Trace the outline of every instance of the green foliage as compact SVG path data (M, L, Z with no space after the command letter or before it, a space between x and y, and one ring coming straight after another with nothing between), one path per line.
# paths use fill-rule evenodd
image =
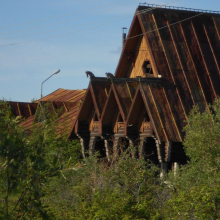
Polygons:
M71 150L78 152L79 145L75 142L67 141L65 137L58 137L54 121L58 115L56 114L52 115L46 106L41 108L46 116L44 122L35 124L28 134L23 128L18 125L22 118L18 117L13 117L10 108L3 102L0 109L0 192L3 196L4 202L1 206L0 214L0 218L5 219L44 219L53 218L53 216L47 214L49 208L42 203L41 200L46 194L47 190L47 186L51 178L60 174L60 172L66 165L71 156L73 158L72 163L76 162L76 159L79 159L79 155L72 155Z
M195 107L191 112L187 120L188 124L185 128L186 135L184 145L186 154L190 159L187 165L182 166L177 175L175 177L171 172L169 179L170 183L169 187L170 187L171 198L167 201L166 212L166 219L220 219L220 177L219 173L220 169L220 99L216 99L213 105L202 113L200 113L198 107Z
M217 99L214 104L201 114L196 106L188 116L187 125L184 129L186 134L184 144L185 151L189 159L188 163L180 168L175 175L171 170L165 179L161 179L158 175L159 171L157 167L141 158L137 159L132 157L132 148L125 150L116 158L112 158L111 163L105 159L100 159L99 155L89 157L84 160L80 159L81 149L79 142L67 140L65 136L58 136L55 122L60 112L52 114L49 108L45 105L38 109L36 123L28 133L19 125L21 118L12 116L10 109L4 102L0 106L0 198L2 202L0 206L0 219L104 219L108 220L117 219L203 219L220 219L220 107L220 99Z
M114 162L110 163L105 160L100 160L96 156L87 158L81 163L72 168L67 170L63 173L64 177L57 178L55 182L62 181L62 188L59 183L51 187L50 190L52 190L50 199L55 203L55 207L56 216L63 216L63 219L153 219L154 216L156 220L158 214L154 198L154 192L160 183L157 177L158 168L151 164L147 163L143 160L130 157L129 149L119 156ZM59 200L55 200L55 196L59 196Z

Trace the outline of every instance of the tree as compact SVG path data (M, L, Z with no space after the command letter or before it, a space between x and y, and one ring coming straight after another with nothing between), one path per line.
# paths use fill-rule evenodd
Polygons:
M172 195L171 199L167 203L166 215L167 219L220 219L220 142L220 99L216 99L213 105L211 105L201 114L198 107L194 107L189 116L187 121L187 125L184 129L186 133L184 144L186 154L189 158L188 164L182 167L176 176L170 175L170 184Z
M71 154L69 149L79 148L79 144L65 139L67 137L57 136L56 126L54 122L57 117L57 114L51 114L46 105L42 109L45 115L45 119L42 123L35 123L28 134L18 123L22 120L19 116L15 118L12 114L10 108L6 103L2 102L0 106L0 187L1 195L4 195L5 204L1 204L0 218L5 219L36 219L44 219L53 218L47 214L48 208L42 202L42 198L46 195L47 185L52 177L60 174L60 172L70 159ZM12 197L14 201L10 200Z

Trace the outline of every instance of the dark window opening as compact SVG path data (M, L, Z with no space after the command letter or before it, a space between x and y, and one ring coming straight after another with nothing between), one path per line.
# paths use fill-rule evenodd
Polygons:
M149 116L148 116L147 112L145 112L144 117L144 122L149 122L150 120Z
M98 118L96 112L94 116L94 121L98 121Z
M118 122L124 122L120 113L119 112L118 118Z
M153 74L152 66L151 65L149 61L145 61L143 65L143 70L145 74Z

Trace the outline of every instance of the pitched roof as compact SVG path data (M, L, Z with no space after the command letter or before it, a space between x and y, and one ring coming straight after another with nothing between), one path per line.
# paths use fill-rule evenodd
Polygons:
M56 121L57 125L58 134L68 134L76 117L77 113L77 112L86 92L86 90L72 90L58 89L52 93L38 100L34 103L14 102L9 102L7 103L11 106L13 115L17 116L19 115L25 118L26 119L19 124L24 127L28 131L36 120L36 111L39 106L45 103L49 104L51 110L54 111L62 108L62 112L60 112L60 115Z
M205 109L208 103L212 103L217 96L220 95L220 53L220 14L216 13L184 10L171 9L165 8L155 8L139 6L136 12L132 23L115 73L116 77L137 77L131 74L133 69L140 65L140 71L142 71L142 63L135 63L138 59L138 55L146 54L152 65L154 77L160 76L176 85L180 103L183 107L186 114L188 114L193 105L198 105L201 111ZM143 41L146 47L139 48Z
M77 118L73 126L69 136L79 132L79 128L75 129L75 126L79 126L80 122L87 125L82 132L89 132L89 124L92 119L91 116L91 112L95 111L101 99L94 99L91 88L95 86L102 86L104 92L105 85L108 90L104 103L104 107L100 117L97 118L101 126L99 126L99 134L102 135L104 127L109 124L113 132L113 129L116 116L120 113L122 117L123 121L126 125L131 124L137 127L144 112L147 112L151 120L156 138L161 142L173 141L177 142L181 142L183 137L182 129L185 124L186 117L182 108L181 105L179 107L178 95L176 91L176 87L171 83L164 79L156 78L114 78L108 81L106 78L96 77L97 78L92 78L86 95L78 113ZM127 130L125 130L125 137L127 134ZM111 87L108 86L111 82Z
M83 99L84 95L85 95L86 89L76 90L70 90L59 88L59 89L40 99L35 102L38 103L40 101L51 101L68 102L77 102L82 99Z

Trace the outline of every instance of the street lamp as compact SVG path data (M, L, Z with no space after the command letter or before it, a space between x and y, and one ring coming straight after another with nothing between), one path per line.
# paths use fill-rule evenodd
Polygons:
M42 91L42 87L44 82L46 81L54 75L59 73L60 71L60 69L58 69L58 70L54 72L54 73L41 83L41 98L43 98Z

